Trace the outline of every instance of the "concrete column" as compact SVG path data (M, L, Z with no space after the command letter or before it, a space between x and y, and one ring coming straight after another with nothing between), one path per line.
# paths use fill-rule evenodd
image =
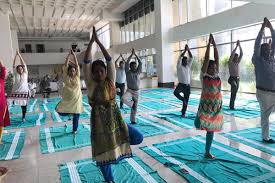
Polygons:
M18 41L17 32L16 30L12 30L11 32L12 46L13 51L13 55L15 55L17 49L19 49Z
M12 40L11 34L10 25L9 15L7 14L3 15L0 15L0 24L1 22L0 30L1 34L0 35L0 58L3 59L4 64L8 71L12 71L12 64L14 55L13 51Z
M170 0L154 0L155 8L155 37L157 68L158 82L160 87L173 87L175 78L174 79L173 73L172 56L173 54L172 45L169 41L169 35L168 33L169 29L173 27L172 23L173 21L172 5L172 1Z
M121 44L120 35L120 29L119 22L110 22L110 31L111 47L114 47L112 46L117 45Z

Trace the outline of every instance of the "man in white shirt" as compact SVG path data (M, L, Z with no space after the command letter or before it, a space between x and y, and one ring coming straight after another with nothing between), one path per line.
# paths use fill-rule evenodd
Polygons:
M116 70L116 88L120 89L119 90L119 92L117 92L120 98L120 107L122 110L123 106L123 103L121 99L121 98L124 94L125 88L126 75L125 70L125 61L121 53L120 55L115 62ZM118 63L119 59L120 61L118 65ZM121 57L121 61L120 59Z
M192 60L193 56L187 44L185 47L185 48L184 52L179 56L177 64L177 74L179 83L174 91L174 95L180 100L183 102L182 112L182 116L185 117L185 115L187 107L190 94L191 73ZM188 52L188 59L185 55L186 52ZM182 92L182 96L181 94Z
M32 78L28 84L29 89L30 93L30 97L33 98L35 97L37 85L36 84L33 80Z

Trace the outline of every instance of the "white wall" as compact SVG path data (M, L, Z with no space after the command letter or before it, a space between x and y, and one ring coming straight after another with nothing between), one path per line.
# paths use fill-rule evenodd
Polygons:
M69 53L23 53L21 54L24 60L26 61L27 65L41 65L58 64L64 64L66 58L68 54Z
M19 49L19 45L18 41L17 32L16 30L11 30L11 34L12 44L13 54L15 55L17 49Z
M257 23L263 21L264 17L268 17L270 19L275 19L275 12L274 14L275 6L271 5L259 4L250 3L245 5L238 7L210 16L178 26L173 28L169 30L170 40L171 43L181 41L199 36L204 35L211 33L223 31L240 27Z
M10 22L9 17L6 13L6 15L0 15L0 24L1 22L0 31L0 59L2 59L4 63L4 64L8 71L12 71L12 67L13 55L12 43L10 27Z
M72 44L75 43L79 46L76 47L78 48L82 51L86 48L85 44L88 44L88 39L87 41L77 40L19 40L19 46L20 50L25 49L25 44L31 44L32 46L32 52L35 53L36 53L36 44L44 44L45 50L45 52L60 52L60 48L63 48L64 52L66 52L70 49Z

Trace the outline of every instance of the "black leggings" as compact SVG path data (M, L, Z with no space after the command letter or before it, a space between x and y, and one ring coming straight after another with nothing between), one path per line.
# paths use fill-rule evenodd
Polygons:
M27 109L27 105L25 106L21 106L22 112L22 119L24 119L26 114Z

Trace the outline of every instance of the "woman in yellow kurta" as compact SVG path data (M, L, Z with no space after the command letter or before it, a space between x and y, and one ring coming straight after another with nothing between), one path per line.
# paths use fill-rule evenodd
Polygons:
M62 98L61 100L56 107L56 111L62 116L71 115L73 115L73 131L74 135L77 132L78 124L80 113L83 113L82 95L80 79L80 69L75 55L73 51L71 50L67 58L64 67L63 65L63 70L64 86L62 94ZM70 60L71 56L73 57L72 62Z

